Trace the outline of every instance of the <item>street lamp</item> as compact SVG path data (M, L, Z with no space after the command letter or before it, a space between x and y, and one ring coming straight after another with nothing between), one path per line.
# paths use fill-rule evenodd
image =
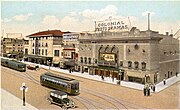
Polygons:
M50 68L50 60L48 60L49 66L49 70Z
M20 89L23 93L23 106L25 106L25 92L29 91L28 90L28 87L24 85L26 84L23 82L21 87L20 88Z

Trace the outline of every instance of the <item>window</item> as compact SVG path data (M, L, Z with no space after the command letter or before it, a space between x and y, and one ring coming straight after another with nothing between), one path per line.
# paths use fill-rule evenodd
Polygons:
M43 41L42 43L42 48L43 46Z
M54 50L54 56L59 56L59 50Z
M46 44L46 48L48 46L47 42Z
M38 52L40 56L40 48L38 51Z
M142 70L145 70L146 68L146 63L144 62L142 62Z
M48 37L45 38L48 39Z
M87 57L85 57L84 60L85 63L87 63Z
M91 58L88 58L89 62L90 65L91 63Z
M138 69L139 64L140 63L136 61L135 63L134 61L135 69Z
M81 57L81 63L83 63L83 57Z
M44 55L44 49L42 49L42 55Z
M128 61L128 68L132 68L132 62L130 61Z
M40 42L39 45L40 47Z
M45 49L45 55L47 55L47 49Z
M34 48L34 44L33 42L33 46Z
M97 63L97 59L95 59L95 63Z
M120 61L120 67L123 67L123 61Z
M34 48L33 50L33 55L34 53Z

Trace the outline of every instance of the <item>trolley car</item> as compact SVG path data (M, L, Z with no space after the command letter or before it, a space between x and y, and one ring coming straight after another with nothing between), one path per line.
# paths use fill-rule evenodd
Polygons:
M58 90L68 93L68 94L77 95L79 94L79 82L76 80L71 78L58 75L48 72L45 73L40 76L40 81L41 85L52 88Z
M5 59L1 58L1 65L7 67L8 67L12 69L17 70L21 72L25 72L26 70L26 64L13 60Z

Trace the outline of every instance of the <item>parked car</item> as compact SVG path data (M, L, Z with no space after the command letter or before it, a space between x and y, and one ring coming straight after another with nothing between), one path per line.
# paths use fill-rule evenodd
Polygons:
M63 108L67 108L65 109L70 108L74 108L78 106L74 103L74 101L70 99L69 100L67 93L60 91L56 91L58 90L54 91L51 91L47 100L48 100L50 104L54 104L58 105Z
M27 68L31 70L35 70L40 67L38 66L32 65L28 65Z

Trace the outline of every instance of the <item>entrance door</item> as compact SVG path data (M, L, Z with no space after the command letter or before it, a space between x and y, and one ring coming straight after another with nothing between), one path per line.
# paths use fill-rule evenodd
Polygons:
M121 80L124 80L124 72L121 72Z

